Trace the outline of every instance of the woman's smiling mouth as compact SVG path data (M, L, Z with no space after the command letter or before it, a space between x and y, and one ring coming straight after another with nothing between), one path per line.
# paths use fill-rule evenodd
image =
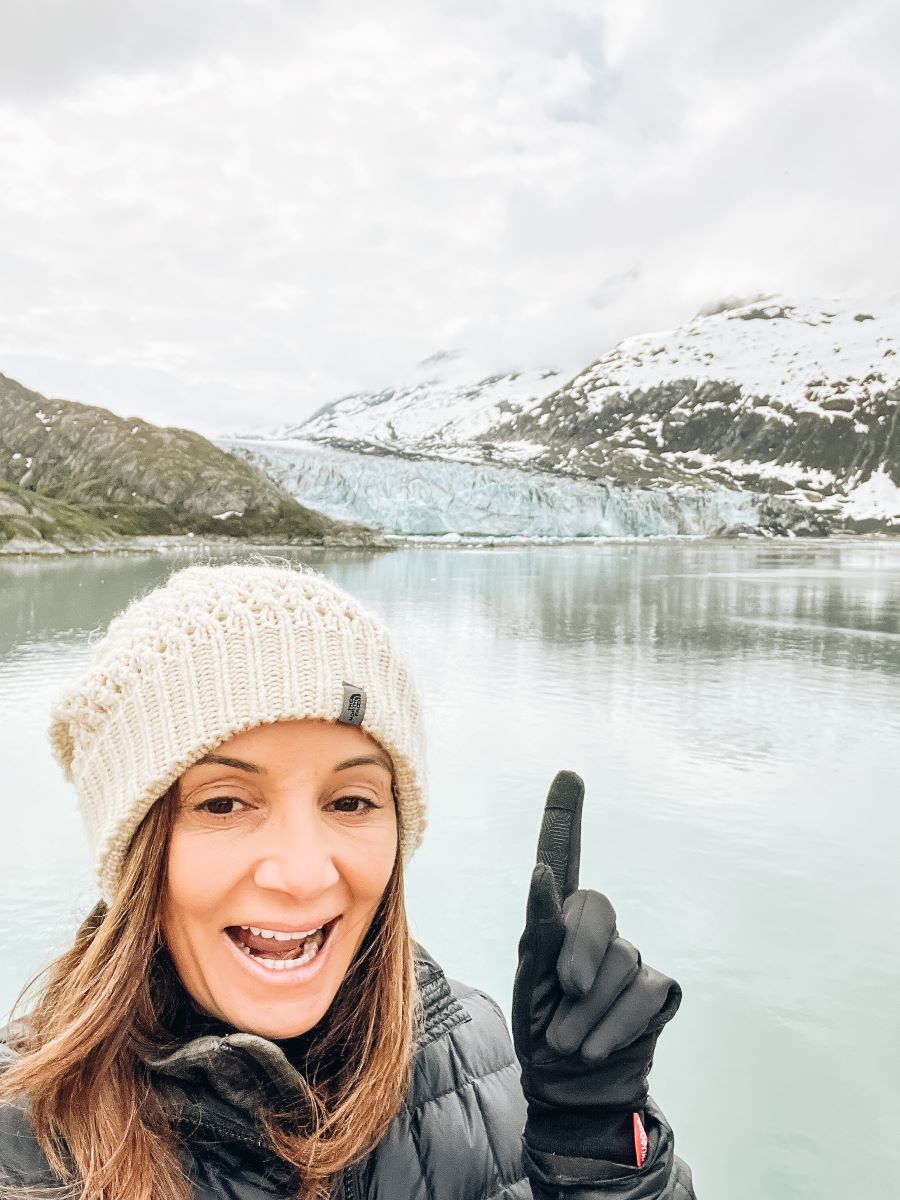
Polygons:
M284 931L255 926L228 926L225 931L231 941L245 959L269 972L289 973L293 976L299 968L305 967L317 959L326 944L330 942L330 934L341 918L337 917L318 927L304 930Z

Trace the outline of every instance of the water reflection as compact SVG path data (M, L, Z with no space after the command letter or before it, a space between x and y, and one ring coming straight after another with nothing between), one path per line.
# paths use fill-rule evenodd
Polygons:
M804 638L804 653L834 665L880 667L894 674L900 669L900 587L896 554L875 546L865 556L850 548L846 570L840 568L842 550L808 551L804 567L787 558L781 570L766 570L773 558L750 547L667 547L557 548L510 552L465 552L445 556L439 563L400 554L378 564L385 582L394 572L419 609L461 607L467 618L480 617L501 636L515 640L641 647L651 653L675 652L725 656L780 652ZM865 644L846 640L847 631L888 635ZM762 571L753 570L757 554L763 562Z

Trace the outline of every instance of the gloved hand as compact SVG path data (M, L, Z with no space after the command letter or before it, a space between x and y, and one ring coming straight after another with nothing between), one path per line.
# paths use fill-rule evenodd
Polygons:
M513 1036L529 1112L525 1136L527 1145L540 1152L634 1163L632 1114L640 1113L648 1094L647 1079L659 1033L681 1004L681 989L675 981L642 963L640 953L617 933L615 912L606 897L592 890L578 890L584 782L572 772L560 772L554 779L547 798L527 904L526 923L520 942L512 1011Z

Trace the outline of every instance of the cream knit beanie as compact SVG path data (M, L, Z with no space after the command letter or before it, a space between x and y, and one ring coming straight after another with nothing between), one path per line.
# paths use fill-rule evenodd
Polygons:
M258 725L289 719L318 718L359 725L389 753L394 764L402 856L407 861L421 841L425 823L423 791L424 741L420 703L414 684L381 623L334 583L307 569L238 564L190 567L173 574L164 585L132 603L112 621L105 637L97 644L87 673L64 693L53 710L50 736L54 754L75 788L94 854L101 893L108 901L114 895L127 845L144 816L187 767L230 736Z

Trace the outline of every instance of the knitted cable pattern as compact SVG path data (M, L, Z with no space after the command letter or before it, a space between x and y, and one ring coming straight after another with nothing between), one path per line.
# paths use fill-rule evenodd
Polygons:
M386 749L394 763L402 855L406 862L421 842L425 824L424 784L425 750L420 697L384 626L354 598L312 570L229 563L223 566L193 566L174 573L163 586L136 600L114 619L96 648L86 673L63 693L53 708L50 739L54 755L74 787L93 851L101 894L109 901L115 890L128 843L150 807L191 764L234 734L278 720L313 718L336 720L341 715L345 681L365 690L367 701L361 727Z

